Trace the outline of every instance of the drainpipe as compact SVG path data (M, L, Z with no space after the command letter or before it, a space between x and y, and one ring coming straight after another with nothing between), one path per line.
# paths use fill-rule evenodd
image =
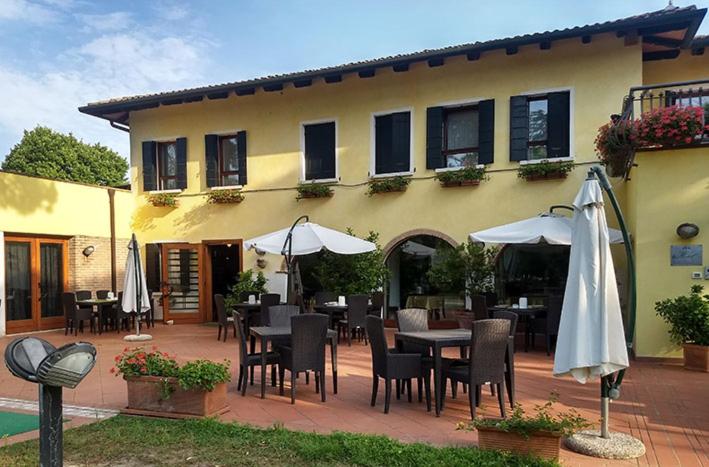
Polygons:
M116 244L115 221L115 189L107 189L109 200L110 235L111 270L111 289L115 294L117 291L116 262Z

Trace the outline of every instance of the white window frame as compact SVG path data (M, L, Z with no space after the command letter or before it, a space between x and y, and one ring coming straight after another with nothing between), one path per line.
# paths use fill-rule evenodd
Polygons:
M547 95L554 92L569 92L569 156L564 157L548 158L536 160L529 160L519 161L520 165L535 164L546 162L556 162L573 161L575 158L575 133L574 129L575 103L575 89L572 85L571 87L560 87L526 91L517 95L531 97Z
M446 109L452 109L462 107L477 105L481 102L487 100L495 100L491 97L474 97L468 98L441 102L433 105L435 107L442 107ZM444 167L433 170L436 173L461 170L467 167ZM475 167L479 169L484 168L486 164L477 164Z
M235 136L238 132L247 131L244 129L225 129L227 130L213 131L205 134L210 134L215 135L219 137L224 136L233 135ZM209 188L210 191L226 190L239 189L243 189L243 185L239 184L234 185L229 185L210 187ZM218 167L219 176L220 175L221 167ZM207 148L203 148L203 152L205 152ZM219 147L217 151L220 151Z
M373 179L378 178L387 178L399 176L409 176L413 175L415 171L414 162L414 116L415 118L414 107L406 107L386 110L382 111L372 112L370 118L370 163L369 178ZM380 174L376 174L376 117L402 112L410 112L410 137L409 148L410 152L409 171L398 172L394 173Z
M159 170L158 144L163 143L176 142L178 138L183 138L186 136L170 136L166 137L149 138L141 141L141 148L143 142L152 142L156 143L155 153L154 155L155 159L156 181L156 185L159 186L160 182L159 178L160 168ZM177 194L182 193L185 189L159 189L146 191L149 194ZM141 169L143 169L142 164L142 157L141 160Z
M316 120L300 121L300 153L299 157L300 161L300 174L299 181L302 183L334 183L338 182L340 178L339 165L339 158L340 154L339 147L339 122L337 118L325 118ZM311 125L321 124L325 123L335 123L335 178L319 179L306 179L305 143L305 125Z

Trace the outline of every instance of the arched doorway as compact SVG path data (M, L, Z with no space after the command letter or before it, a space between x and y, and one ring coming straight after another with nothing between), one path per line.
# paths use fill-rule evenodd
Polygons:
M444 301L440 292L429 282L427 274L441 249L451 249L455 247L456 243L452 238L439 232L426 230L418 230L401 235L393 240L384 248L386 265L389 270L389 278L387 286L387 311L410 307L419 307L433 309L442 309Z
M550 295L563 295L565 287L568 270L570 247L562 245L543 244L514 244L506 245L500 252L497 258L496 277L496 286L498 295L501 299L516 302L521 296L528 297L532 303Z

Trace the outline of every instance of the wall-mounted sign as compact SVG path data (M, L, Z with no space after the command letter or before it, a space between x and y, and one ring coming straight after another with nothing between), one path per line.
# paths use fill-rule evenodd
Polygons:
M701 266L703 263L703 250L702 245L671 245L670 256L671 254L671 266Z

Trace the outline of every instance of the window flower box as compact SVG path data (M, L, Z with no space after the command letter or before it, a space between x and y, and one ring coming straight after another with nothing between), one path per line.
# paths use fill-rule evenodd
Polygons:
M237 204L242 202L245 198L243 194L240 190L236 189L222 189L218 190L214 190L210 191L207 195L208 203L213 204Z
M396 177L375 179L370 180L367 193L368 196L372 196L375 194L397 192L405 192L412 179L401 176L394 176Z
M177 207L178 205L177 195L174 193L155 193L148 196L148 202L155 207Z
M334 192L331 186L326 184L310 183L300 183L297 188L297 193L296 200L307 199L325 198L329 198L333 196Z
M436 178L440 183L442 187L451 187L478 186L481 182L481 181L486 179L486 175L484 166L480 167L467 167L456 170L447 170L437 173Z
M570 171L574 169L574 163L571 161L558 162L552 161L544 160L538 163L521 165L518 170L518 177L528 181L548 180L559 179L565 179Z

